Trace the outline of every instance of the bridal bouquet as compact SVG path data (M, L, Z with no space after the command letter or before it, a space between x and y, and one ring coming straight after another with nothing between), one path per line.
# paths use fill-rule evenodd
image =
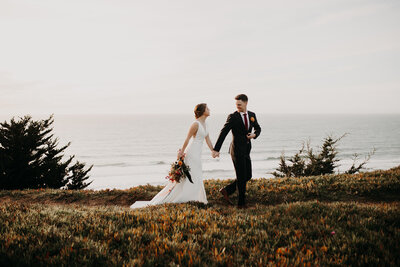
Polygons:
M188 167L184 162L184 158L182 157L178 159L178 160L171 164L171 168L169 172L168 176L166 176L166 179L170 180L171 182L175 182L179 183L181 181L186 177L188 178L191 183L193 183L192 179L191 178L189 165Z

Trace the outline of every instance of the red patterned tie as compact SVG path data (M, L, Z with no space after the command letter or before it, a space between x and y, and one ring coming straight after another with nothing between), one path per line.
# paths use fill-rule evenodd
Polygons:
M248 124L247 115L248 114L244 113L244 117L245 127L247 131L248 129Z

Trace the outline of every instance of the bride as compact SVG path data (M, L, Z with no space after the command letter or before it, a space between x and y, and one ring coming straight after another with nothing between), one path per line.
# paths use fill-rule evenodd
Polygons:
M182 147L178 152L178 158L184 156L185 164L190 167L190 172L193 183L192 183L186 178L179 183L169 181L167 185L150 201L137 201L129 207L133 209L137 208L166 203L181 203L191 201L195 201L202 202L206 204L208 203L203 182L202 165L201 159L203 140L205 140L214 157L219 156L213 153L213 146L209 136L206 121L207 117L210 116L210 110L205 103L197 104L194 110L196 120L193 123L190 128L186 139ZM190 145L188 141L192 141Z

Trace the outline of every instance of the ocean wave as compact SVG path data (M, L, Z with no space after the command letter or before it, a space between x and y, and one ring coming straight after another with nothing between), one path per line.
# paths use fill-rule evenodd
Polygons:
M272 157L273 156L269 157L268 157L265 159L260 160L260 161L269 160L279 160L280 158L280 156Z
M150 165L165 165L170 164L164 161L153 161L153 163L152 161Z
M251 157L252 162L263 162L272 161L276 161L280 159L280 156L273 157L271 156L272 157L263 158L259 158Z
M95 164L96 167L124 167L129 166L125 163L121 162L122 163L116 163L100 164Z
M168 165L170 164L165 161L152 161L148 162L139 162L131 163L121 162L111 163L93 164L97 167L129 167L148 166L157 166Z

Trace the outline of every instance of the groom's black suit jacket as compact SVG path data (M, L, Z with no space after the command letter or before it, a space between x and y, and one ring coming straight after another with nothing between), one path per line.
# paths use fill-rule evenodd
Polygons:
M257 120L255 113L247 110L248 117L249 129L247 130L243 121L241 114L237 111L228 116L227 120L221 131L218 139L214 147L214 151L220 151L222 145L226 137L230 130L232 130L233 139L229 151L233 159L239 157L249 157L251 149L251 140L247 139L247 134L252 132L254 127L256 137L253 139L255 139L259 136L261 132L261 128Z

